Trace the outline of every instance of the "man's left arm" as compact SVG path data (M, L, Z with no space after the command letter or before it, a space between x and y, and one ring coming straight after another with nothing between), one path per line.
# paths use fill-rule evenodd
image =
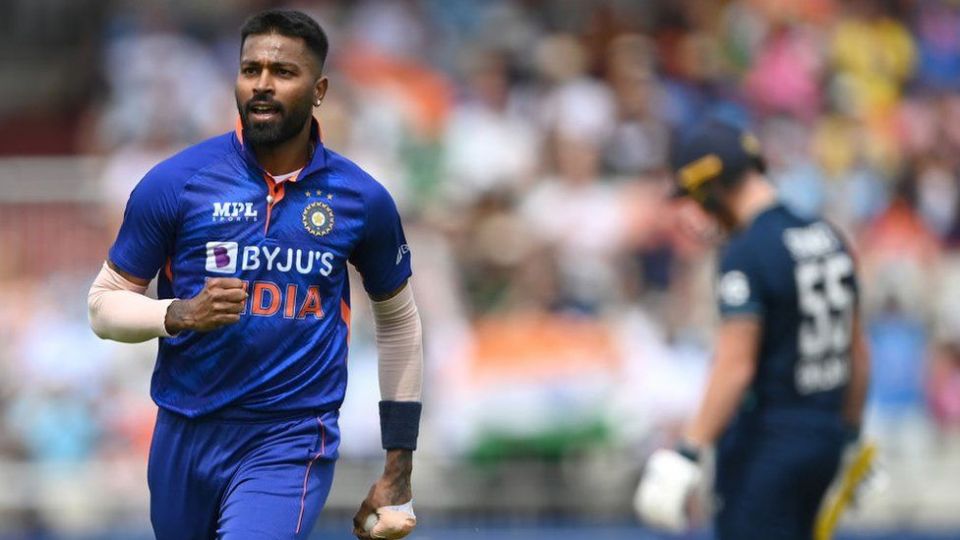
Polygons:
M685 443L697 449L704 448L713 444L728 425L742 402L746 391L756 373L758 344L760 339L761 325L757 318L744 316L727 319L722 323L718 332L715 356L705 393L698 413L688 428L685 435Z
M416 524L412 506L411 474L412 470L412 452L416 449L420 423L423 362L422 330L418 311L409 282L412 271L410 250L406 240L398 210L391 196L383 186L370 179L364 192L365 228L350 258L362 277L364 287L371 299L376 332L381 400L379 404L382 442L387 455L383 474L373 485L354 518L354 534L359 538L404 538Z
M412 531L417 522L413 513L411 480L412 466L412 453L416 448L420 422L423 363L422 330L419 315L410 285L405 282L399 289L387 295L371 295L375 323L378 354L378 371L381 396L380 409L381 435L386 458L383 474L372 487L354 518L354 532L358 538L403 538Z
M700 454L703 449L713 444L731 421L740 406L756 372L765 305L752 252L742 243L725 252L720 265L720 277L717 283L717 301L722 320L716 336L713 361L705 391L697 414L689 425L681 442L675 449L659 449L651 456L644 476L635 494L634 505L640 517L650 525L680 532L687 528L689 520L687 509L691 493L695 491L701 480Z
M634 506L641 519L649 525L682 533L688 526L689 519L688 510L690 496L699 484L702 476L699 462L702 449L712 445L728 425L740 405L756 371L757 359L757 345L760 334L760 322L756 316L740 316L724 320L718 332L714 362L708 379L707 388L697 414L677 448L657 450L650 458L643 478L635 495Z
M757 268L755 252L746 244L741 242L730 246L724 253L720 265L720 276L717 282L717 307L722 319L715 340L714 357L706 389L697 414L686 431L684 441L681 448L685 447L694 455L701 449L713 444L725 429L737 411L756 373L763 320L766 310L761 275Z

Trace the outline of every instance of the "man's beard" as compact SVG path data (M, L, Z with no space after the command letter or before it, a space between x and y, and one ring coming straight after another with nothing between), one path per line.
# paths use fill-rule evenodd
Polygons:
M267 96L261 95L256 95L244 104L237 102L238 110L240 114L244 140L253 146L264 147L274 147L291 139L299 133L312 116L312 105L310 101L306 100L289 110L277 101ZM276 110L276 117L268 121L258 122L250 119L252 105L269 105Z

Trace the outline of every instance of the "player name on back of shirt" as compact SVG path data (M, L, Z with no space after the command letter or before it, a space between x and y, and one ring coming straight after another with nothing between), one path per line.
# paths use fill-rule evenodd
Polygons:
M838 251L841 244L835 233L827 223L820 221L805 227L784 229L783 239L786 246L795 260L800 260L823 256Z

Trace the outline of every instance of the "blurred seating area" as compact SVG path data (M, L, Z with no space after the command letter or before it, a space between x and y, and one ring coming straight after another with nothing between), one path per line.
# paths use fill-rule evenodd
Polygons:
M322 23L331 39L330 90L318 113L325 144L359 163L390 189L401 208L413 253L416 293L424 321L428 363L421 459L425 477L438 509L468 510L456 494L496 496L519 463L535 463L532 502L565 510L564 489L596 494L626 496L645 452L672 441L696 404L709 360L714 313L712 298L713 245L682 230L683 206L667 201L669 143L685 128L711 117L750 127L759 137L785 202L800 213L824 212L848 234L858 254L874 368L867 431L878 437L905 490L922 486L913 471L960 471L960 95L960 2L953 0L489 0L265 1L10 0L0 30L0 155L0 463L90 473L87 464L127 471L106 490L133 505L118 505L116 520L144 505L142 477L155 410L147 395L155 345L128 346L99 341L87 328L84 296L115 234L128 193L151 166L187 145L234 128L236 111L232 88L239 57L239 25L251 12L280 5L305 10ZM342 414L344 474L363 485L369 461L379 455L376 360L365 300L356 298L350 391ZM936 491L933 516L918 510L918 500L893 502L881 517L913 525L940 520L959 528L956 489ZM0 516L56 528L87 527L83 515L48 511L0 497ZM539 466L582 465L577 474L537 473ZM334 491L333 504L349 507L354 496ZM626 516L627 499L611 513ZM20 470L0 467L0 478Z

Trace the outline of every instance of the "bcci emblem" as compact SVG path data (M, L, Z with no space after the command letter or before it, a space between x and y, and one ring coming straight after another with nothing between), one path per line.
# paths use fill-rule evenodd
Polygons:
M313 202L304 209L302 217L302 221L305 228L310 234L317 236L323 236L329 233L332 229L334 225L334 214L330 206L323 202Z

